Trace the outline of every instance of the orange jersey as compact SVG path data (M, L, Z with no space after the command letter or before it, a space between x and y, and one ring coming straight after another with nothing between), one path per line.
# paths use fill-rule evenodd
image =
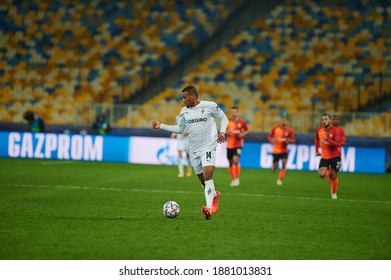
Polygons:
M295 137L293 131L290 127L286 126L284 130L280 125L278 125L273 127L271 132L268 136L268 140L273 143L274 143L272 151L273 154L278 154L287 153L288 151L288 143L292 143L295 142Z
M248 131L248 127L246 121L240 118L239 118L235 121L229 118L229 122L226 131L231 130L233 131L233 133L229 135L228 134L226 140L227 146L227 148L236 148L243 147L244 139L238 137L238 134L242 132Z
M341 155L341 143L342 145L341 129L331 125L331 127L327 132L324 127L319 127L316 132L315 139L315 146L316 152L319 152L319 146L321 149L321 158L328 159L342 156Z
M346 136L345 132L343 128L338 126L339 127L336 127L339 131L341 139L340 141L340 145L343 146L346 144Z

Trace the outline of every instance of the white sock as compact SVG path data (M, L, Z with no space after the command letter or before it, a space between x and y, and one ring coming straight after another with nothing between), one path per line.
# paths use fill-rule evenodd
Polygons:
M213 200L215 196L215 192L214 181L212 180L207 180L209 181L205 181L205 188L204 190L206 202L206 207L212 209L212 206Z
M178 169L180 174L183 174L184 172L183 166L182 157L178 157Z

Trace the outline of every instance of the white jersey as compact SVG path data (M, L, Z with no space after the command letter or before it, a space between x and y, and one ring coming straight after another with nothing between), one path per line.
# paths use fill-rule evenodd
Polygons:
M189 143L188 134L184 134L186 131L187 133L186 128L185 131L183 133L179 134L175 134L177 141L177 147L178 151L186 151L188 154L189 152ZM175 122L178 126L179 119L179 115L178 115L175 120Z
M176 137L178 141L184 141L188 142L188 135L184 135L183 133L179 134L176 134ZM180 115L176 116L175 121L176 124L179 125L179 116ZM186 129L185 130L186 132Z
M218 133L215 118L221 119L221 127L220 132L224 133L228 124L228 120L223 111L219 108L215 102L205 101L201 101L196 107L183 107L180 113L177 126L170 126L162 124L160 128L176 133L181 133L186 129L189 133L189 148L191 153L198 153L204 151L209 151L217 148L217 135Z

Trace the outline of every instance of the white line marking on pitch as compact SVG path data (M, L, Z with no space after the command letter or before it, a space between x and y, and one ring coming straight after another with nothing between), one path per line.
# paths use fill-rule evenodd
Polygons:
M56 165L71 164L77 162L75 161L45 161L40 164L45 165L47 166L50 165Z
M198 192L186 191L178 191L156 190L137 189L119 188L92 187L74 186L52 185L44 185L16 184L8 184L5 186L13 187L48 188L52 188L75 189L93 190L114 191L118 191L141 192L148 192L165 193L194 194ZM307 200L331 201L331 199L311 197L288 196L284 196L263 194L236 193L224 193L224 195L233 195L246 196L272 198L298 199ZM338 201L351 202L377 203L391 203L391 201L367 200L343 199L338 199Z

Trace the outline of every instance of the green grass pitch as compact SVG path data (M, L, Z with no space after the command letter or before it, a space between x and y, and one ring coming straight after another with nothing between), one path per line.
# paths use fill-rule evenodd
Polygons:
M330 200L328 180L320 180L316 172L288 171L283 186L276 186L277 173L267 170L242 169L241 185L235 188L229 187L230 180L227 170L220 168L215 170L214 179L217 190L221 191L220 210L209 222L205 220L200 210L205 201L203 191L195 175L189 178L178 179L176 166L135 165L115 163L73 162L15 159L0 159L0 259L79 260L83 259L120 260L203 260L207 259L230 260L278 260L297 259L302 260L391 259L391 178L389 174L383 175L353 174L341 173L338 200ZM175 219L166 218L162 213L162 205L169 200L176 200L181 206L181 214Z

